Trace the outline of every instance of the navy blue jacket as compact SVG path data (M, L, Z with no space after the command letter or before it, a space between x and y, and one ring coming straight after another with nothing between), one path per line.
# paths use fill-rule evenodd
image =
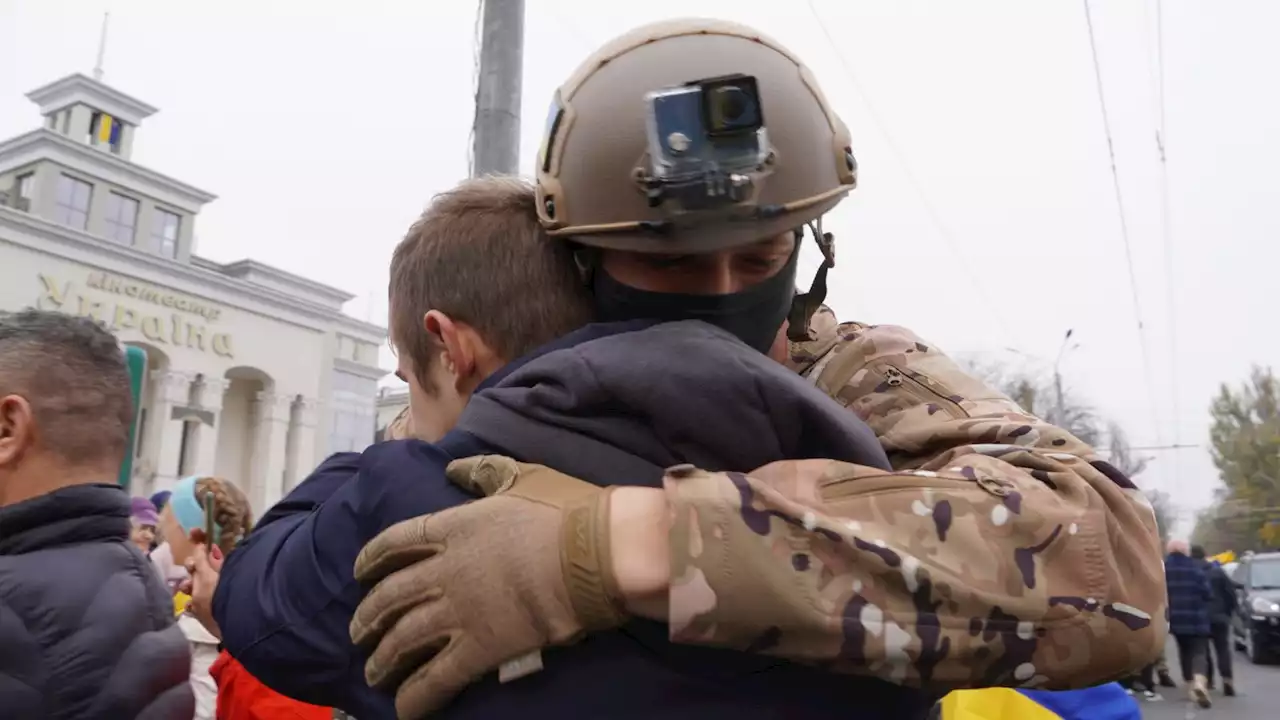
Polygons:
M352 580L352 565L362 546L381 530L401 520L461 504L471 499L446 481L442 470L452 458L492 452L548 465L598 484L659 485L663 466L690 461L710 469L749 469L782 458L826 457L889 467L874 435L857 418L793 374L719 330L703 323L627 324L588 327L501 370L472 399L457 429L436 445L412 441L381 443L358 455L334 456L286 498L227 560L214 601L214 613L224 632L224 645L259 679L283 693L314 703L341 707L362 720L394 717L390 698L363 685L364 654L349 643L347 625L364 591ZM491 677L475 684L440 715L446 718L505 718L523 715L626 718L672 717L707 718L851 717L921 718L931 703L919 693L877 681L830 675L764 657L669 644L665 625L638 621L619 631L595 634L575 646L545 652L543 671L504 686Z
M196 708L189 682L191 647L174 620L172 598L151 564L129 540L129 496L116 485L84 485L65 488L0 509L0 720L190 720Z
M1236 610L1238 602L1236 588L1221 566L1213 562L1201 561L1201 565L1208 579L1212 593L1209 608L1210 621L1212 625L1224 625L1229 623Z
M1175 635L1210 636L1210 618L1209 607L1212 596L1209 580L1200 562L1182 553L1170 553L1165 559L1165 570L1169 604L1170 633Z

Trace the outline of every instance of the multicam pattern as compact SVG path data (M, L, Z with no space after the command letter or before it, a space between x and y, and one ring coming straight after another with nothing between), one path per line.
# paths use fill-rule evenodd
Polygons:
M671 635L678 642L723 646L819 663L829 668L937 690L996 685L1053 689L1077 688L1119 678L1156 659L1168 629L1161 552L1152 507L1130 482L1075 437L1025 412L1007 397L968 375L943 354L901 327L838 324L826 309L815 320L816 340L793 345L792 367L865 420L879 436L896 472L828 461L778 462L748 476L675 467L664 479L676 514L672 543Z

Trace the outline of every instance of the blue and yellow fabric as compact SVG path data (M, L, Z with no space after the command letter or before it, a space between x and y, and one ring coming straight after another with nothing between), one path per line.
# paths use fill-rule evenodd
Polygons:
M123 125L120 121L105 113L99 113L96 131L96 138L99 143L108 144L114 146L119 145L123 129Z
M174 612L175 616L179 616L183 614L191 598L188 594L179 591L174 594L173 599Z
M1141 712L1136 700L1115 682L1096 687L1069 691L1049 691L996 688L952 692L942 700L941 720L1141 720Z

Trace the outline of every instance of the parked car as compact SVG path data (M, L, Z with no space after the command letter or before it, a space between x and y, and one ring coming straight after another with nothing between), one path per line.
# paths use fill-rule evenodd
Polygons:
M1236 617L1233 622L1233 630L1236 647L1244 652L1253 663L1260 664L1274 661L1280 653L1280 552L1269 552L1243 557L1230 575L1238 590L1240 600Z

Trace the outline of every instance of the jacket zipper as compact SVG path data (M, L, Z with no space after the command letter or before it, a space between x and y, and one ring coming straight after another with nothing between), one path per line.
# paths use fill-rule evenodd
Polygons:
M968 413L956 402L938 392L927 384L891 365L884 365L883 371L887 384L892 387L896 387L905 385L914 390L916 395L923 400L941 405L950 410L954 417L969 417Z
M871 477L850 478L834 480L819 488L819 495L824 500L833 500L855 495L865 495L888 490L900 490L905 489L904 480L910 480L912 488L924 487L942 489L954 489L975 486L992 496L1003 498L1009 495L1013 487L1011 482L979 474L974 480L941 476L933 471L902 471L897 473Z

